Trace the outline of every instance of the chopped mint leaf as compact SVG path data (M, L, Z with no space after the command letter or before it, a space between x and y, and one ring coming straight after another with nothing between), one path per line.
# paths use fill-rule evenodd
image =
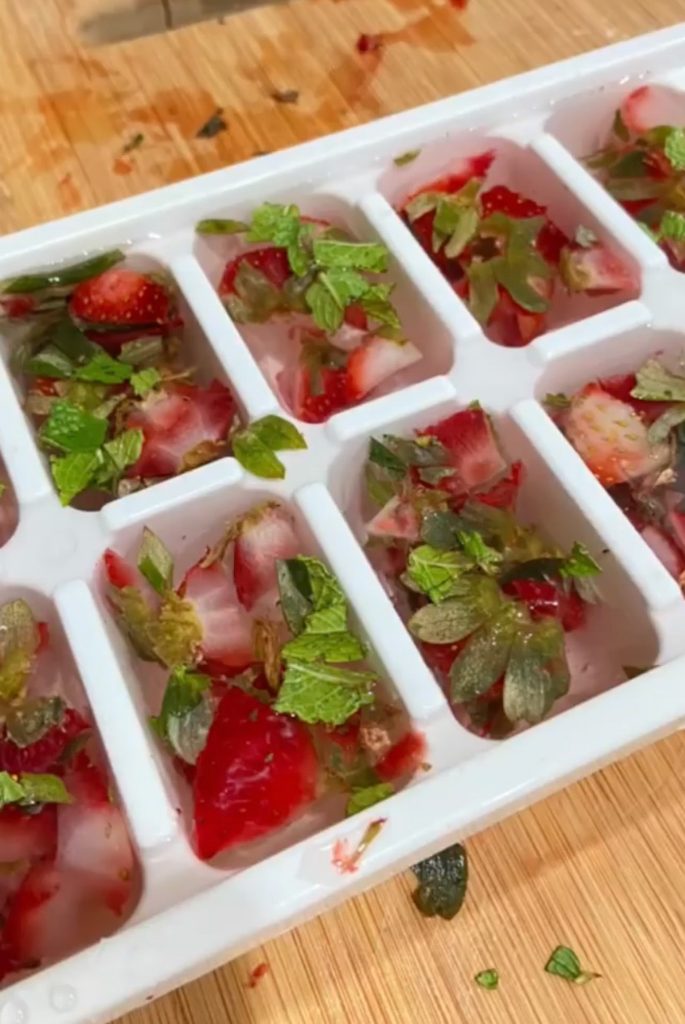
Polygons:
M142 451L144 439L143 431L139 429L128 429L103 445L103 450L114 465L114 476L120 476L127 467L134 464L139 458Z
M319 660L329 663L343 663L359 661L364 658L366 652L361 642L351 633L346 631L329 633L303 633L290 641L283 647L281 653L283 658L310 662Z
M239 463L249 472L256 476L267 479L283 479L285 475L285 467L275 453L248 427L235 433L231 440L232 453Z
M53 406L47 419L41 427L39 436L42 442L67 452L80 453L92 453L102 445L107 431L107 421L91 415L68 401L58 400Z
M253 211L252 218L247 238L248 242L270 242L279 247L285 248L298 241L301 229L301 216L298 208L295 204L287 205L266 202Z
M321 723L331 726L341 725L361 708L374 702L374 697L371 688L377 677L372 673L354 671L317 663L309 663L292 659L288 663L274 708L279 713L292 714L307 724Z
M335 577L319 559L307 556L301 556L295 560L305 565L307 572L311 596L312 610L307 616L304 629L306 633L329 633L345 631L347 627L347 601L340 585Z
M601 569L597 562L593 559L588 550L581 544L577 542L573 545L570 555L564 561L559 571L561 576L565 578L580 578L594 576L600 573Z
M98 450L85 452L77 451L62 457L51 457L50 463L53 479L57 488L60 501L62 505L69 505L74 498L92 484L104 461L102 450Z
M87 259L71 265L61 267L56 266L49 270L42 273L27 274L0 282L0 291L6 294L18 294L31 293L51 288L71 286L98 275L109 269L124 260L125 255L122 251L117 249Z
M315 259L318 265L326 269L342 269L364 271L375 273L383 273L387 271L389 254L386 246L381 243L352 242L336 240L328 238L317 238L313 244L313 251Z
M388 783L378 783L362 788L355 788L352 793L347 802L345 813L347 817L360 813L372 806L387 799L394 794L394 788L392 784Z
M344 315L344 309L324 284L316 280L306 291L306 301L316 325L322 330L328 333L335 333L343 323Z
M319 273L318 280L328 291L339 307L344 310L348 305L362 299L369 290L368 283L361 273L355 269L337 268L331 268Z
M105 351L97 353L84 365L77 370L75 375L78 380L107 384L116 384L121 383L129 379L133 370L132 366L111 357Z
M74 364L83 364L99 352L98 347L90 341L82 330L68 318L64 318L56 326L50 335L52 343L70 359Z
M678 127L672 129L666 138L664 145L664 152L674 170L685 170L685 129Z
M475 975L474 980L476 984L485 989L490 991L495 990L498 988L500 978L498 971L494 968L490 968L481 971Z
M28 376L47 377L51 379L68 379L73 375L74 366L72 362L57 346L49 344L36 355L26 362L23 369Z
M420 435L414 440L409 440L391 435L383 435L383 444L406 465L420 467L443 466L449 462L449 456L445 447L437 439L430 435Z
M417 639L431 643L449 644L462 640L471 634L497 611L502 601L497 583L489 578L470 575L465 575L453 583L455 599L449 599L438 605L427 605L416 611L407 624L411 632Z
M409 552L407 567L407 574L421 592L426 594L434 604L438 604L454 595L459 577L473 567L471 560L461 552L434 548L429 545L420 545Z
M307 448L306 441L298 429L289 421L277 415L268 415L251 423L249 428L257 437L260 441L274 452L288 450L301 450Z
M565 946L558 946L551 954L544 968L546 972L555 975L579 985L583 985L592 980L602 976L599 974L582 970L579 959L573 950Z
M399 167L405 166L413 162L421 153L421 149L408 151L394 158L393 163Z
M122 345L120 354L123 361L137 367L149 362L159 361L163 356L165 349L163 337L159 336L150 336L127 342Z
M60 726L64 718L65 702L59 697L44 697L25 701L8 712L5 724L7 735L17 747L25 748L40 740L49 730L56 726Z
M214 708L208 693L211 686L210 677L179 666L172 671L165 691L159 716L150 721L154 731L163 739L170 743L175 752L186 762L194 764L205 743L213 717Z
M571 407L571 400L564 393L546 393L544 400L544 405L552 409L565 410Z
M313 597L308 569L303 559L277 560L276 568L281 610L288 626L292 633L296 636L304 630L306 619L313 609Z
M391 477L397 479L403 479L407 470L407 466L405 462L389 448L374 438L371 437L369 451L369 461L374 464L379 466Z
M671 240L680 242L685 241L685 214L669 210L666 210L662 217L659 229L659 233L661 236Z
M157 535L146 526L143 531L143 540L139 551L137 565L139 570L158 594L163 595L172 589L173 583L174 563L171 554Z
M23 806L30 806L38 804L65 804L73 801L62 779L55 775L35 773L23 773L19 776L11 775L5 771L0 771L0 808L14 803Z
M671 373L655 359L650 359L639 369L636 375L636 385L631 391L632 397L643 400L654 401L666 401L685 402L685 377Z
M487 574L492 575L497 573L502 563L503 557L497 550L485 543L482 537L478 532L470 530L460 530L457 534L457 538L465 553Z
M33 667L34 660L39 644L39 635L37 626L29 605L22 598L0 604L0 698L4 702L10 702L23 695L26 683Z
M134 392L138 397L144 397L159 384L162 378L158 370L153 367L147 367L131 374L130 382Z
M197 223L195 229L198 234L212 235L237 234L249 231L249 225L241 221L230 219L209 218L202 220Z
M414 903L423 915L429 917L438 915L446 920L451 920L462 907L467 892L468 876L468 861L465 847L457 843L413 866L412 870L419 881L419 886L413 894Z
M444 199L444 193L436 192L422 192L409 201L403 208L403 212L412 224L418 219L427 213L436 210L441 201Z

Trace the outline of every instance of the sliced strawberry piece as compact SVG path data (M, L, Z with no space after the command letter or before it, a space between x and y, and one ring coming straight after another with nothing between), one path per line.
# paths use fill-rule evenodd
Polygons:
M675 508L671 508L667 514L666 521L676 543L685 554L685 513Z
M335 413L346 409L350 404L347 367L338 368L322 367L319 372L320 384L314 389L310 370L304 365L300 365L296 370L293 390L292 405L294 415L304 422L313 423L322 423Z
M565 632L571 632L581 627L585 624L587 616L587 604L583 600L575 589L571 588L570 590L561 592L560 608L561 624Z
M350 404L359 401L388 378L394 374L412 365L422 358L420 351L410 342L399 343L372 335L366 338L350 355L347 367L349 396Z
M220 296L235 294L235 281L242 264L245 263L262 273L273 286L280 289L292 275L286 249L271 246L253 250L240 255L226 265L218 290Z
M298 553L299 543L292 520L281 506L271 502L252 510L237 523L234 551L234 582L238 598L245 609L251 610L258 600L277 588L276 561L294 558Z
M549 581L528 579L516 579L507 584L504 588L505 592L526 604L534 621L546 617L560 618L560 591L554 583Z
M179 594L192 604L202 626L203 634L201 648L203 658L222 668L245 668L253 661L252 638L252 623L237 600L234 588L222 564L217 562L207 568L199 564L189 570L179 588Z
M136 325L164 325L169 321L171 310L171 301L168 289L162 284L148 276L126 268L112 268L77 285L72 294L69 303L69 312L74 318L89 324L103 324L130 327Z
M390 781L414 775L421 765L426 762L427 747L424 735L414 731L409 731L399 741L395 743L380 761L376 763L375 770L382 781Z
M104 553L103 558L103 564L107 580L111 585L117 589L122 589L125 587L134 587L138 585L139 579L138 575L132 566L121 556L111 548L107 548Z
M671 538L657 527L651 524L641 530L641 535L644 540L670 574L682 585L685 578L685 555Z
M493 507L510 510L514 509L522 483L525 477L525 466L520 460L511 464L508 474L487 491L478 493L474 498L479 502Z
M194 843L199 857L206 860L219 853L268 834L283 826L312 802L316 796L318 764L310 733L304 725L295 719L277 714L264 703L236 688L230 688L219 704L204 747L198 758L194 787Z
M379 537L390 537L415 541L419 540L420 523L418 514L412 503L394 495L379 512L371 519L366 528L369 535Z
M654 402L637 399L632 396L632 390L636 387L637 381L635 374L624 374L601 379L597 382L601 388L609 394L633 407L638 414L647 422L651 423L662 415L673 404L668 402Z
M596 477L605 487L639 478L660 469L668 463L671 454L667 444L650 445L646 426L631 405L614 398L593 382L574 395L566 417L565 429L568 439Z
M217 380L205 387L178 384L151 392L127 418L125 428L142 430L144 437L143 449L137 462L126 470L127 477L164 477L176 475L184 469L188 458L193 461L191 453L202 452L202 446L227 446L228 434L236 413L236 405L230 390Z
M24 860L33 861L55 854L57 839L57 818L55 805L44 805L42 809L36 813L30 813L15 806L7 806L0 810L0 864L9 864Z
M38 638L38 645L36 654L39 654L48 648L50 644L50 631L49 624L43 621L41 622L37 622Z
M2 314L10 319L22 319L30 316L34 311L37 304L37 300L35 296L29 295L15 295L3 297L0 301L0 307Z
M562 251L560 262L560 272L562 281L568 290L573 293L581 292L592 295L609 294L624 291L632 292L637 289L638 281L634 272L619 256L603 245L598 244L591 247L569 246Z
M546 216L547 208L503 185L498 185L482 194L481 199L482 211L484 218L498 211L513 219L525 219L540 216Z
M449 673L455 659L468 641L464 640L448 644L440 644L423 641L419 644L424 659L432 671L440 675Z
M654 91L650 86L644 85L634 90L627 95L620 106L620 111L624 124L632 134L639 135L647 131L653 125L657 123L651 115L650 104L654 96Z
M59 725L54 725L37 741L26 746L19 746L10 738L5 727L0 730L0 768L12 774L19 774L23 772L31 772L44 773L55 767L70 742L91 729L90 723L74 708L66 708Z
M344 320L345 324L359 331L368 331L368 317L362 306L352 304L345 309Z
M506 471L507 464L498 446L489 417L481 408L474 408L461 411L423 430L421 436L429 435L437 438L449 452L451 465L457 470L456 477L447 477L443 483L448 490L458 489L469 491L480 489Z

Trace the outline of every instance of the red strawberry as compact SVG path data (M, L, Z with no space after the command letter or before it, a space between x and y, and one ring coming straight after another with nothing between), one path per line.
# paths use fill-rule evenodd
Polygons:
M514 191L503 185L497 185L481 195L482 215L486 217L496 212L500 212L513 219L525 219L546 215L546 208L532 200Z
M369 536L390 537L412 541L418 541L420 524L418 513L411 503L395 495L386 504L371 520L366 526Z
M310 423L322 423L335 413L343 410L350 405L347 368L343 367L336 368L323 366L319 371L320 383L314 388L311 373L307 366L300 364L295 372L292 403L294 415L302 421Z
M0 768L12 774L18 774L22 772L47 772L54 768L70 742L90 729L90 725L79 712L72 708L67 708L59 725L54 725L39 739L27 746L18 746L8 735L4 725L0 732Z
M257 699L236 688L230 688L219 704L204 747L198 758L194 787L194 843L199 857L206 860L219 853L268 834L286 824L313 801L316 795L318 764L310 733L304 725L295 719L279 715Z
M494 507L510 510L514 509L525 474L524 464L519 460L511 464L508 474L487 491L478 493L474 498L479 502Z
M391 781L408 776L412 776L426 759L427 747L424 735L414 731L410 731L394 744L381 760L375 766L375 770L382 781Z
M648 130L653 124L658 123L650 115L650 103L655 97L654 91L650 86L644 85L630 92L623 101L620 107L620 112L625 125L633 135L639 135Z
M507 593L526 604L532 617L536 621L546 617L557 618L566 632L570 632L584 625L586 618L586 606L582 599L574 589L568 591L562 586L546 580L519 579L511 582L504 588Z
M235 293L235 281L242 263L246 263L263 274L271 284L280 289L292 275L286 249L269 246L244 253L228 263L225 268L218 289L219 295L223 296Z
M38 813L30 813L14 806L7 806L0 810L0 864L4 865L25 860L34 861L54 854L57 841L57 818L55 805L45 805Z
M639 478L660 469L668 463L671 454L667 444L649 444L646 425L631 406L612 397L597 384L589 384L574 396L566 416L565 429L568 439L596 477L605 487Z
M361 305L350 305L345 309L344 321L348 326L360 331L368 331L368 318L366 313Z
M659 418L673 404L668 402L660 402L645 401L632 397L632 391L638 383L635 374L624 374L601 379L597 382L601 388L609 394L633 407L638 414L646 421L650 423Z
M36 623L37 627L39 640L38 641L38 645L36 653L39 654L50 646L50 632L49 623L42 621Z
M383 47L383 36L380 34L369 34L363 33L358 38L356 45L357 51L361 54L372 53L377 51Z
M103 324L127 327L142 325L166 325L170 319L171 305L169 291L165 286L146 275L126 268L113 268L77 285L72 294L69 303L69 312L74 318L89 324Z
M465 645L466 640L456 642L449 644L442 644L432 643L425 641L421 642L420 647L422 653L425 661L432 671L441 674L448 674L455 659Z
M137 586L139 582L139 577L135 570L116 552L113 549L107 548L103 556L103 563L106 576L109 583L114 587L118 589Z
M152 392L127 416L126 429L142 429L144 436L143 448L138 461L125 472L128 477L164 477L176 475L185 468L184 460L202 446L227 446L228 436L236 411L236 405L230 390L218 381L214 381L206 387L176 384Z
M14 295L5 297L0 300L0 307L2 314L10 319L21 319L30 316L33 312L37 303L36 297L29 295Z
M410 342L400 343L371 335L364 340L358 347L351 352L347 365L349 404L359 401L393 374L407 368L421 359L421 352Z
M423 430L420 434L436 437L446 448L452 465L457 471L456 477L445 477L444 486L450 490L471 491L481 488L506 471L507 464L499 449L489 417L480 407L461 411Z
M234 580L237 596L244 608L250 611L258 601L268 596L277 599L276 561L296 557L300 545L291 519L282 507L275 503L270 502L253 509L237 523L234 551Z
M671 508L667 514L667 523L676 542L680 548L685 554L685 513L677 508Z
M598 244L591 247L569 246L562 251L560 262L560 270L561 278L569 292L583 292L589 294L609 294L622 291L632 292L636 290L638 282L634 272L623 260L605 246Z
M641 532L641 536L667 570L681 585L685 579L685 557L683 553L673 540L655 525L649 524Z
M223 566L219 561L208 567L197 565L190 569L179 588L180 595L191 602L201 623L203 632L201 651L203 657L215 665L230 669L247 667L253 661L252 640L252 622L236 599L235 591Z

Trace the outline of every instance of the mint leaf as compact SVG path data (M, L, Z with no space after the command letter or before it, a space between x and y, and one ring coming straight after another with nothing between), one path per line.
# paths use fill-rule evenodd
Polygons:
M289 421L277 415L268 415L251 423L249 429L257 438L263 444L273 451L294 450L306 449L307 445L303 436L297 428Z
M230 219L210 218L198 221L194 229L197 233L205 235L214 235L237 234L249 231L249 225L241 221Z
M507 604L499 614L481 627L467 640L466 645L455 658L450 669L450 693L452 701L456 703L465 703L485 694L490 688L504 673L508 663L514 639L521 616L515 605Z
M74 324L70 318L64 318L59 322L51 333L51 339L54 345L61 351L74 363L82 363L92 358L99 350L95 344L89 340L83 331Z
M685 130L682 128L672 128L667 137L664 144L664 153L675 170L685 170Z
M328 663L344 663L362 660L366 653L363 645L354 634L346 631L329 633L303 633L287 643L281 650L281 654L284 659L294 659L307 662L317 661L321 660Z
M348 242L325 238L314 239L313 248L314 257L318 265L324 268L330 268L356 270L378 273L387 272L389 256L388 249L381 243Z
M205 675L191 671L184 667L177 667L172 672L169 678L158 717L154 717L149 721L153 729L161 739L169 743L178 756L188 763L195 764L199 754L204 747L214 714L214 703L210 698L211 678Z
M496 990L499 984L499 972L494 968L489 968L481 971L475 975L474 980L477 985L487 990Z
M133 366L113 358L103 351L96 354L84 365L77 370L75 375L78 380L107 384L116 384L121 383L129 379L133 370Z
M318 275L318 281L326 287L337 304L343 309L352 303L362 298L369 289L368 282L357 270L340 268L323 271Z
M293 659L288 663L274 708L279 713L292 714L307 724L321 723L331 726L341 725L363 706L373 704L374 698L371 688L377 677L373 673L350 670L317 663L307 663Z
M437 209L438 206L444 198L444 193L438 192L422 192L414 197L403 207L403 211L410 223L414 223L418 219L427 213Z
M585 984L594 979L601 977L599 974L582 970L578 956L571 948L564 946L558 946L551 954L544 968L545 972L555 975L579 985Z
M298 241L301 228L301 218L299 208L295 205L285 205L266 202L254 210L247 238L248 242L271 242L276 246L285 248Z
M636 385L631 391L632 397L643 400L685 402L685 377L671 373L655 359L650 359L639 369L636 375Z
M379 783L362 788L355 788L352 793L347 802L345 813L347 817L360 813L372 806L387 799L394 794L394 788L392 784L388 783Z
M460 552L435 548L428 545L421 545L410 551L407 564L407 574L421 592L426 594L435 605L454 595L456 582L461 575L473 567L470 559Z
M42 426L39 435L42 442L69 452L93 452L101 446L105 438L107 430L107 421L94 416L67 401L59 400L53 406L47 419Z
M380 467L392 478L400 480L404 478L407 470L407 466L405 462L389 448L374 438L371 438L369 449L369 462Z
M305 633L328 633L345 631L347 627L347 601L340 585L335 577L319 559L307 556L300 556L297 560L306 567L311 595L312 610L307 617L305 624Z
M24 790L20 783L6 771L0 771L0 808L9 804L21 802L24 797Z
M130 381L132 387L135 394L140 397L144 397L159 384L162 378L158 370L153 367L148 367L131 374Z
M285 468L283 464L270 448L249 427L235 433L231 440L232 453L236 459L243 467L256 476L268 479L283 479L285 475Z
M50 270L40 273L27 274L0 282L0 291L6 294L16 294L31 293L51 288L74 285L100 274L124 260L125 254L119 249L110 251L67 266L55 266Z
M559 571L561 576L565 578L582 578L596 575L600 573L601 569L597 562L593 559L588 550L581 544L577 542L573 545L571 553L564 561Z
M659 444L667 440L672 430L685 421L685 403L680 403L667 409L664 413L651 423L647 433L647 437L649 444L654 445Z
M458 530L457 538L465 553L487 574L494 575L499 571L503 558L502 554L486 543L478 532L469 530Z
M104 462L101 450L97 450L93 452L75 452L62 457L51 457L50 463L53 479L57 488L60 501L62 505L69 505L76 496L90 486Z
M62 779L55 775L35 773L23 773L19 776L11 775L4 771L0 771L0 808L13 803L28 807L34 805L47 803L56 804L64 804L72 802L72 798L66 788Z
M668 210L663 213L659 229L660 235L671 240L680 242L685 241L685 215L674 211Z
M40 740L51 729L56 726L60 726L64 718L65 704L60 697L45 697L31 700L24 700L22 704L11 709L7 715L5 724L7 735L17 747L25 748Z
M30 376L40 376L52 379L68 379L72 376L74 368L72 361L56 346L49 344L36 355L28 360L24 365L23 372Z
M457 843L413 866L412 870L418 879L419 885L412 895L415 905L424 916L431 917L438 915L446 920L451 920L462 907L467 892L468 878L468 861L466 849L462 844Z
M143 539L138 555L137 565L139 570L158 594L164 595L173 587L173 581L174 565L172 556L160 538L146 526L143 531Z
M311 613L313 596L307 567L302 559L295 558L288 560L277 560L276 569L281 611L289 628L294 635L301 633L304 629L307 616Z
M115 476L120 476L127 467L134 464L139 458L142 451L144 439L143 431L139 429L128 429L103 445L103 450L109 458L113 464Z
M327 287L319 281L315 281L306 291L306 301L316 325L322 330L328 333L333 333L339 329L343 322L344 314L344 309L336 300Z

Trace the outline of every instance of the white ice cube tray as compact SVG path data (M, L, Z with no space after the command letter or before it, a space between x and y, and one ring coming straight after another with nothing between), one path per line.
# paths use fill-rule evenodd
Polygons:
M287 476L283 483L259 482L228 457L90 512L61 508L9 369L0 366L0 456L7 465L20 507L19 528L0 552L2 598L26 595L44 618L51 601L80 674L108 755L143 870L142 896L133 915L116 935L1 992L1 1024L82 1024L106 1021L236 955L606 763L681 726L685 718L685 602L680 590L550 420L538 401L548 391L571 390L593 376L627 371L659 348L677 349L685 340L685 280L576 159L601 144L620 99L643 81L659 86L664 120L685 125L685 28L678 26L302 146L0 239L0 277L127 242L134 257L165 264L177 280L195 363L229 381L248 420L283 409L254 355L215 295L217 256L193 231L198 218L226 215L243 219L262 200L297 202L306 214L329 216L387 244L391 252L398 302L410 336L425 354L401 386L319 426L303 426L310 451L286 454ZM97 563L106 545L130 554L145 523L161 534L183 569L230 517L267 495L288 502L299 523L304 545L327 560L348 594L359 627L377 654L378 664L428 741L431 770L381 806L342 822L307 818L233 861L213 867L198 861L189 845L179 781L146 726L148 686L155 682L128 653L98 593ZM529 471L520 509L563 545L580 540L603 562L602 609L588 631L570 708L503 743L481 739L460 727L362 552L361 475L369 434L421 427L476 399L493 413L509 456L523 458ZM491 343L392 209L393 204L464 156L496 147L499 179L546 204L562 229L585 224L635 264L642 281L635 301L567 307L551 331L524 349L506 349ZM330 862L333 843L344 838L354 848L370 821L382 814L388 820L354 874L341 875ZM662 665L619 686L618 665ZM419 147L420 157L399 169L392 158Z

